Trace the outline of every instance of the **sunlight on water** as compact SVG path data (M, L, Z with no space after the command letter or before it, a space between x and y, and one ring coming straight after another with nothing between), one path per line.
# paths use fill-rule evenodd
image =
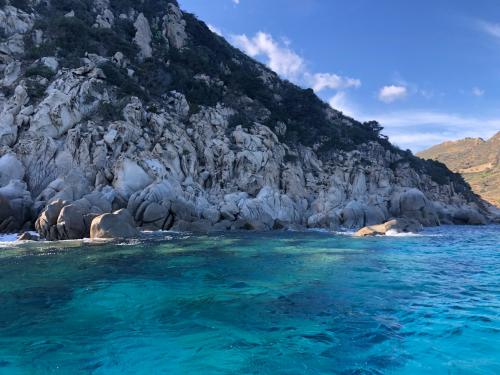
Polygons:
M0 374L317 374L500 374L500 308L500 226L481 227L446 227L431 229L418 236L361 239L319 232L231 233L198 237L177 233L148 233L148 240L101 244L76 242L15 245L9 244L0 249Z

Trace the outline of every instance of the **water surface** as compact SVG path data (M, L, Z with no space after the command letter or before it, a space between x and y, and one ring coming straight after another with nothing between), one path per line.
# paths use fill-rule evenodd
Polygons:
M149 240L115 244L89 244L73 243L15 246L8 244L0 248L0 374L364 374L500 374L500 226L482 227L443 227L428 230L419 236L356 239L349 236L317 232L233 233L198 237L183 234L159 233Z

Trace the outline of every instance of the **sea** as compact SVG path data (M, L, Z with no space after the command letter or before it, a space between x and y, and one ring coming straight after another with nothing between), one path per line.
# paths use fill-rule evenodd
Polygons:
M3 237L0 246L0 375L36 374L285 374L465 374L500 375L500 225L485 226L445 226L427 229L418 235L408 235L355 238L350 234L321 231L230 232L207 235L166 232L144 233L140 240L105 242L83 241L15 243L15 236Z

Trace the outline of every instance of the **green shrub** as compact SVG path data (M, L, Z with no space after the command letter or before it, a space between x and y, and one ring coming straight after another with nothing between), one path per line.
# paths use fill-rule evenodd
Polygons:
M297 162L298 160L298 156L296 155L287 153L284 157L284 162L288 163L292 163L292 164Z
M55 75L55 72L48 67L44 65L37 65L29 67L26 71L26 76L28 77L37 76L41 76L45 78L50 79Z
M25 54L25 58L29 60L36 60L43 57L52 56L56 55L56 49L53 43L43 43L38 46L34 45L30 37L30 42L24 44L27 46Z
M10 0L10 5L11 5L26 12L29 12L30 10L30 5L28 0Z
M236 127L240 125L244 128L248 128L252 126L253 123L244 112L240 111L238 111L230 117L228 121L228 128L231 129Z
M42 84L36 80L31 79L29 80L28 80L26 85L27 91L28 94L31 100L35 100L36 101L44 97L46 89L46 86Z
M167 92L172 90L172 80L173 82L172 74L163 62L151 59L147 59L137 67L137 74L141 83L152 97L159 97Z
M97 113L104 121L117 121L122 119L122 112L124 107L120 104L114 104L110 102L104 101L98 104Z
M143 99L147 99L147 96L143 89L136 83L133 77L129 77L126 70L118 67L111 62L107 62L99 66L102 70L106 77L106 81L110 84L118 88L118 93L121 97L126 96L137 96Z

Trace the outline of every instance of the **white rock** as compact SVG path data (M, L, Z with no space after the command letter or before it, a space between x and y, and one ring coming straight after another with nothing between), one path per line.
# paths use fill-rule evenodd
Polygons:
M142 12L140 13L137 18L134 24L136 30L136 34L134 38L134 42L139 46L140 50L140 58L144 59L147 58L152 57L152 46L151 48L152 35L149 23L147 19Z

